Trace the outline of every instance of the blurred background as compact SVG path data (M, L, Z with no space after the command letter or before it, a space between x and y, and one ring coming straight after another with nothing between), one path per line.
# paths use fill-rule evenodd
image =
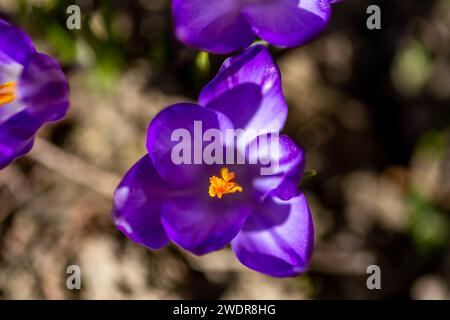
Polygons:
M295 279L275 279L250 271L239 264L228 249L199 258L186 253L173 246L154 252L133 243L116 230L110 217L112 205L111 195L121 177L145 152L146 127L154 115L163 108L176 102L195 101L201 88L215 75L225 57L207 55L187 48L174 39L169 0L86 0L74 1L40 0L0 0L0 16L24 28L32 37L40 51L57 56L71 84L71 108L67 118L43 129L33 151L0 173L0 299L321 299L450 299L450 0L345 1L335 5L331 25L320 38L304 47L290 50L271 49L282 71L284 91L290 109L285 131L307 150L307 168L318 173L301 184L311 205L316 227L316 247L309 272ZM80 265L82 273L82 289L71 291L66 288L66 267L72 264ZM82 29L70 31L66 28L66 7L78 3L82 12ZM371 3L381 6L382 29L370 31L366 26L366 9ZM373 263L381 267L382 290L368 290L366 268Z

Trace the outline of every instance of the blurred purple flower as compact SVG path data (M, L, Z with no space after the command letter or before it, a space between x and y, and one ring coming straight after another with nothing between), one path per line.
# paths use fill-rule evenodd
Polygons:
M173 0L172 7L177 38L191 47L218 54L226 54L249 46L257 36L273 45L281 47L293 47L302 45L313 39L325 28L329 21L331 13L331 4L339 1L333 0L203 0Z
M64 75L57 61L53 58L36 51L30 38L21 30L0 19L0 170L5 167L14 160L30 151L32 147L37 130L47 122L59 120L65 115L68 108L69 87Z
M306 270L313 249L314 233L312 217L305 196L297 189L304 170L304 152L287 136L279 136L279 152L264 154L279 163L272 175L260 175L260 164L209 165L205 164L174 164L171 153L177 142L172 141L171 136L175 129L183 128L195 136L193 121L201 121L204 130L215 128L222 132L231 128L267 130L266 137L275 137L283 127L288 111L282 92L279 70L266 48L258 44L247 49L241 54L225 61L219 73L201 92L198 105L189 103L172 105L159 113L149 125L147 140L148 154L139 160L128 172L114 194L114 218L116 226L128 237L137 243L153 249L161 248L171 241L194 254L201 255L220 249L229 244L240 261L249 268L268 275L282 277L298 275ZM236 151L251 157L248 151L252 145L259 142L262 136L258 136L245 146L237 144Z

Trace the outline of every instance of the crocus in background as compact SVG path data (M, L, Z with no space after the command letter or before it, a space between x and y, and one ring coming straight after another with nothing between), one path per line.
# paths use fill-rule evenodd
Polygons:
M331 4L340 0L207 0L172 0L172 8L176 34L178 39L191 47L217 54L226 54L247 47L258 37L275 46L282 47L294 47L302 45L316 37L328 24L331 14Z
M37 52L31 40L23 31L0 19L0 169L4 168L14 160L30 151L32 147L37 130L47 122L61 119L66 113L69 104L68 100L69 90L68 84L58 62L53 58L44 54Z
M263 130L267 142L277 135L284 125L287 114L287 106L282 92L279 70L267 49L259 44L245 50L241 54L226 60L218 74L201 92L198 104L187 103L173 105L161 111L149 125L147 139L147 154L129 170L115 192L113 216L117 227L128 237L137 243L152 249L162 248L170 241L199 256L220 249L229 244L240 262L249 268L268 275L280 277L294 276L306 271L312 251L314 234L312 217L306 199L298 187L304 171L304 152L286 135L280 135L278 152L262 153L261 157L270 157L279 164L271 175L261 175L261 164L206 164L177 164L172 161L172 153L178 142L172 140L172 133L181 128L195 137L195 121L201 122L203 131L214 128L223 132L231 128L247 130ZM257 136L248 144L236 144L236 151L248 156L252 146L259 143L263 136Z

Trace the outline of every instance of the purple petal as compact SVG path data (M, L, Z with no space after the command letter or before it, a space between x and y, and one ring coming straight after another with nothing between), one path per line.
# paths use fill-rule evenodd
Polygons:
M208 197L208 181L206 181L201 195L180 197L174 198L167 201L163 206L161 215L163 224L170 239L183 248L199 255L205 254L223 248L238 234L251 210L249 206L242 201L243 195L239 194L234 194L226 196L222 199L212 198Z
M7 121L0 124L0 171L17 158L24 155L30 151L34 141L34 135L37 129L40 127L41 123L37 122L33 119L25 112L20 112L12 117Z
M29 60L24 69L19 81L18 98L21 102L27 106L27 111L35 116L39 116L47 121L57 121L64 117L68 109L69 103L69 86L64 74L58 62L53 58L44 54L38 53L30 55Z
M42 118L33 116L26 111L28 110L23 110L13 115L6 120L1 121L0 122L0 170L10 164L11 162L29 152L33 144L35 135L38 130L43 124ZM1 108L5 108L8 106L4 106ZM0 115L0 120L1 120L1 113Z
M207 166L203 165L203 160L202 155L206 145L211 143L202 141L202 134L210 129L217 129L221 131L224 138L225 136L225 130L233 127L232 124L224 115L212 110L193 104L184 103L186 104L176 104L161 111L153 120L149 125L147 139L147 149L158 173L169 185L180 187L181 186L190 186L193 182L201 180L208 182L209 172L204 171ZM184 145L186 145L186 153L182 152L177 152L177 147ZM173 156L187 155L187 159L175 160ZM177 136L176 134L181 132L183 135Z
M30 53L35 52L34 46L31 40L23 31L18 28L13 26L4 20L0 19L0 64L4 64L6 59L11 60L22 65L26 63L27 60Z
M253 30L259 37L273 45L284 47L292 47L302 45L313 39L325 28L329 21L331 13L331 8L329 0L260 0L247 3L242 11L253 27Z
M177 38L181 41L192 47L218 54L226 54L249 46L255 38L255 36L248 21L241 15L239 1L219 0L172 0L172 8Z
M274 277L287 277L299 275L307 270L314 243L314 229L312 217L304 195L300 195L288 201L282 201L275 198L267 200L263 203L255 207L254 211L248 218L241 231L231 243L232 248L241 263L254 270Z
M280 198L282 200L288 200L300 194L299 185L304 173L305 159L303 150L293 141L287 135L270 134L259 136L248 145L247 150L247 161L250 163L258 163L260 167L260 175L253 179L253 187L263 193L262 198L273 196Z
M160 213L162 203L169 194L171 190L158 175L148 155L146 155L137 162L128 172L117 189L114 194L114 206L113 217L117 228L123 232L128 238L137 243L153 249L157 249L164 246L169 242L161 222Z
M12 102L4 105L0 107L0 168L3 168L12 161L28 152L33 143L34 136L37 132L46 122L59 120L66 114L69 103L69 87L64 75L57 61L51 57L35 52L30 55L17 84L17 98Z
M277 132L281 130L287 117L287 106L282 91L280 73L267 48L261 45L256 45L247 49L242 53L226 60L219 73L203 90L200 95L199 103L208 108L219 111L227 116L233 123L236 128L246 129L269 132Z
M5 149L3 144L0 144L0 170L1 170L8 166L11 162L20 157L28 153L32 149L34 142L34 137L30 139L29 143L24 145L21 149L10 151L12 150L8 149L8 145Z

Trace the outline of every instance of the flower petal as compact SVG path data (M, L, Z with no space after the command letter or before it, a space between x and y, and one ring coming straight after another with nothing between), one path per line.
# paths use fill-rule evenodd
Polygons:
M5 122L0 123L0 171L17 158L29 152L33 145L35 133L42 124L25 112L23 111L10 118Z
M30 55L28 62L25 66L19 81L18 96L18 100L25 105L29 113L40 117L46 121L56 121L64 117L68 109L69 103L69 86L64 74L58 62L53 58L47 55L39 53L34 53Z
M275 198L269 198L263 203L256 206L253 213L249 216L240 233L231 241L231 247L242 264L256 271L275 277L286 277L299 275L307 269L312 251L314 240L314 229L312 217L304 195L300 195L288 201L282 201Z
M199 255L205 254L223 248L237 235L250 212L251 208L241 200L243 196L235 194L229 196L229 200L225 197L221 199L213 198L209 198L207 193L208 185L208 181L206 181L203 196L189 196L173 198L165 202L163 206L161 215L163 224L169 238L183 248Z
M256 37L251 28L247 20L241 15L240 10L239 1L231 0L172 0L172 8L177 38L181 41L192 47L218 54L226 54L246 47L250 45Z
M275 196L283 200L288 200L300 194L299 185L304 173L305 161L304 151L292 140L287 135L271 134L259 136L248 145L246 155L249 163L256 163L260 166L259 170L260 174L253 179L253 187L263 193L262 198Z
M114 194L114 204L113 217L117 228L123 232L128 238L137 243L153 249L157 249L164 246L169 242L161 222L160 215L161 205L164 200L170 193L170 189L158 175L149 156L147 154L137 162L128 172L117 189Z
M13 26L4 20L0 19L0 64L7 62L6 59L11 60L22 65L26 63L27 60L30 53L35 52L34 46L31 40L23 31L18 28Z
M331 8L329 0L263 0L261 1L253 1L246 5L242 11L249 21L253 28L253 30L259 37L273 45L284 47L291 47L303 45L318 35L327 26L331 13Z
M230 58L225 61L219 73L203 90L200 95L199 103L208 108L219 111L227 116L233 123L235 128L269 132L279 132L284 125L287 115L287 106L282 91L280 73L267 48L261 45L254 45L238 55Z
M41 127L47 122L59 120L66 114L69 103L68 99L69 93L69 87L64 75L57 61L49 56L35 52L31 53L20 77L17 90L17 98L12 102L1 106L0 111L0 170L17 158L28 152L33 144L34 136Z
M161 111L153 120L149 125L147 139L147 149L158 173L169 185L180 187L190 185L194 182L200 180L208 181L208 178L204 178L210 173L205 171L206 166L202 165L203 161L202 155L205 148L210 142L202 141L203 137L202 134L211 129L219 129L222 133L221 137L226 137L225 130L232 128L232 124L223 114L194 104L185 103L171 106ZM184 150L184 152L175 151L180 149ZM174 159L175 156L180 159Z

